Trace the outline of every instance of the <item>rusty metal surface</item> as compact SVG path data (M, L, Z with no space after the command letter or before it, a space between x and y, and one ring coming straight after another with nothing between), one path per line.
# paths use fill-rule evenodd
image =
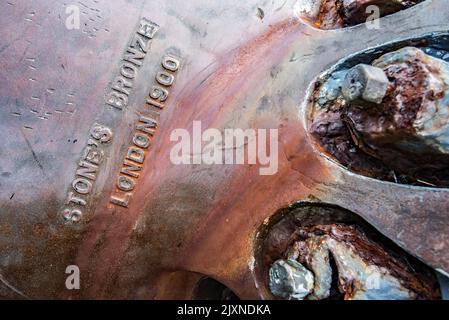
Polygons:
M279 211L270 220L264 229L258 233L257 242L255 273L259 288L270 287L270 292L261 291L268 298L285 298L293 300L321 300L325 299L336 300L378 300L419 299L432 300L440 298L440 290L434 272L424 264L408 254L379 233L357 215L337 207L320 203L301 202ZM281 263L287 261L294 270L284 271ZM270 273L269 280L264 274ZM311 270L311 280L307 277Z
M379 16L386 16L411 7L423 1L424 0L343 0L339 1L331 0L318 1L310 0L304 0L303 2L307 1L310 3L317 4L315 10L310 10L316 14L309 14L308 17L313 23L313 24L321 29L337 29L363 23L369 19L371 14L378 10Z
M330 31L316 29L299 19L292 0L283 2L193 0L188 2L175 0L121 1L82 1L82 30L68 30L64 27L65 7L61 1L8 1L0 3L0 127L3 134L0 145L0 296L7 298L191 298L194 285L203 274L228 285L241 299L264 298L261 288L257 288L254 271L254 238L260 226L279 209L298 201L311 199L337 205L356 213L408 252L438 270L449 273L449 241L448 190L406 186L370 179L350 172L325 156L307 131L305 98L314 79L340 60L355 53L393 41L449 29L449 9L445 0L429 0L404 11L382 18L380 30L369 30L362 25ZM175 165L170 162L170 132L177 128L192 129L193 120L201 120L204 126L219 128L279 128L279 165L277 175L260 176L257 166L207 165ZM131 85L127 106L120 110L105 103L123 64L123 56L143 17L160 25ZM127 206L121 206L112 200L124 197L116 186L141 113L156 116L158 122ZM92 186L82 199L85 203L78 221L66 222L68 199L89 139L94 139L104 153ZM146 99L166 53L177 56L181 62L163 109L156 115L150 112ZM65 287L67 265L79 265L82 285L79 291L68 291ZM94 136L104 131L96 123L111 128L110 136Z
M391 51L382 49L385 53L373 61L373 66L360 64L347 71L339 70L332 73L328 79L323 79L313 94L312 111L310 131L333 158L352 171L375 178L405 184L439 187L446 187L448 170L445 151L447 130L445 78L448 62L425 53L428 38L424 38L422 44L415 47L407 46ZM342 87L340 95L337 87L340 82ZM439 42L444 46L444 40ZM433 36L434 41L439 37Z

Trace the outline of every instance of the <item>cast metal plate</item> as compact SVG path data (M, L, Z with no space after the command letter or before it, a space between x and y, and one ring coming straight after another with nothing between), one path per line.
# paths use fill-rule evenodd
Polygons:
M81 30L69 30L65 27L66 5L58 1L7 1L0 3L0 128L3 135L0 144L0 296L7 298L190 298L195 283L204 274L230 287L241 299L264 298L264 290L257 288L254 273L254 238L259 227L279 209L297 201L317 200L343 207L359 215L407 251L441 272L449 272L449 190L405 186L379 181L354 174L324 156L306 130L305 98L315 78L347 56L391 42L449 30L449 9L445 0L429 0L410 9L382 18L380 30L369 30L363 25L328 31L313 28L298 17L295 1L228 1L184 0L113 1L81 0ZM194 120L201 120L203 127L226 128L279 128L279 167L276 175L260 176L258 166L226 165L175 165L170 162L170 133L177 128L191 129ZM126 207L113 204L110 197L121 196L116 184L141 114L148 113L147 97L162 67L161 63L167 53L180 59L180 66L162 110L156 115L158 124ZM112 130L112 141L100 146L105 155L85 200L81 221L69 223L62 218L76 173L95 122ZM127 106L120 110L105 103L114 80L120 73L126 49L134 38L143 18L158 25L142 63L133 79ZM80 266L82 289L72 291L65 289L66 269L70 265ZM263 8L263 20L258 13L258 8Z

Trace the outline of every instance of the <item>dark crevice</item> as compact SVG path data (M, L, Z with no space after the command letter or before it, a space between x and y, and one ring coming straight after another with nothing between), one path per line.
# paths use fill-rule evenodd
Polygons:
M209 277L206 277L201 279L198 283L196 288L194 292L194 300L239 300L238 296L230 289L221 283Z

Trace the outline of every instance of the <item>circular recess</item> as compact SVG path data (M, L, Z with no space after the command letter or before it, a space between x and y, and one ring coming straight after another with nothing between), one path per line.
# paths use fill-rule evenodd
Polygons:
M363 299L441 299L439 286L434 270L430 268L406 252L376 230L356 214L336 206L326 204L299 202L280 210L265 224L260 229L255 240L255 260L254 269L257 285L263 297L267 299L318 299L322 300Z
M313 137L320 151L352 172L380 180L417 186L445 188L449 185L449 35L445 33L433 33L424 36L390 43L352 55L323 73L311 86L312 90L306 101L307 122L308 130Z

